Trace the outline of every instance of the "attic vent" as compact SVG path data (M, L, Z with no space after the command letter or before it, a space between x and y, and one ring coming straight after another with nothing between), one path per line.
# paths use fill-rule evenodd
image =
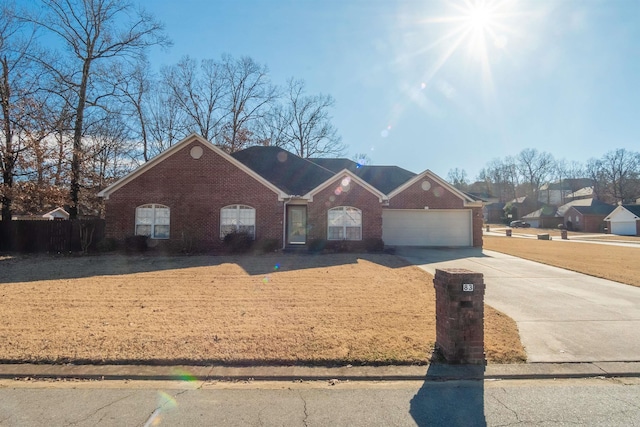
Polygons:
M426 180L422 182L421 187L424 191L429 191L431 187L431 183L428 181Z
M198 159L202 157L203 153L203 149L201 146L197 145L197 146L192 147L190 151L190 154L193 159Z

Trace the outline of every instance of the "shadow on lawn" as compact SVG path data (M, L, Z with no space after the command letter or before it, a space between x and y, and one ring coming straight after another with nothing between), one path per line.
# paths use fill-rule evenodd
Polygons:
M342 265L357 264L360 259L390 268L400 268L411 265L406 261L390 254L354 253L326 254L292 254L274 253L261 255L211 256L204 255L192 256L138 255L113 254L89 256L50 256L46 255L6 257L0 259L0 284L46 280L74 279L101 276L121 275L169 270L216 266L227 264L236 264L249 275L262 275L282 271L290 271L314 268L325 268Z

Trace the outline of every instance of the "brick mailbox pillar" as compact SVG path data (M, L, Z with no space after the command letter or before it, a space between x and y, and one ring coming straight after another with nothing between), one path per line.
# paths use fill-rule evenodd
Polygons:
M465 364L485 364L484 347L484 300L485 286L482 274L465 269L436 269L434 284L436 295L436 345L448 363Z

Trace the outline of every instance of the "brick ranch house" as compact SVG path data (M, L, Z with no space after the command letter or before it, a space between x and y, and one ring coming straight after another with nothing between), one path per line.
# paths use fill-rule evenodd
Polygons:
M230 155L198 135L192 134L100 192L106 203L106 236L120 240L133 235L148 235L151 244L177 248L190 241L200 250L221 250L223 236L234 230L246 231L256 240L275 239L280 247L306 245L315 239L342 240L382 239L386 245L482 247L482 205L429 171L416 174L395 166L360 166L348 159L303 159L277 147L252 147Z

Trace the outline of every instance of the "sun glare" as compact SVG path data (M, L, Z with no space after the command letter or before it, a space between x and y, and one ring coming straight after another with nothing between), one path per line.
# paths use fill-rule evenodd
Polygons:
M441 16L432 16L422 20L423 24L431 25L435 24L442 25L443 32L437 39L432 41L418 51L417 54L436 49L442 52L429 71L424 77L423 82L428 83L454 54L466 50L468 58L478 63L482 70L481 74L486 84L491 86L491 56L507 49L508 35L513 33L511 18L518 15L516 11L516 2L509 0L443 0L443 4L447 10Z
M485 3L478 3L471 6L468 11L468 22L471 27L476 31L481 30L485 30L491 23L491 19L492 15L491 10L487 7Z

